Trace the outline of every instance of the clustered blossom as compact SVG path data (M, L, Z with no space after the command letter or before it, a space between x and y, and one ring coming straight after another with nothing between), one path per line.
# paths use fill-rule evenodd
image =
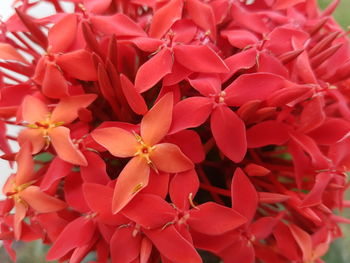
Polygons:
M350 205L343 197L348 185L345 174L350 168L350 48L346 33L336 24L331 16L339 1L334 1L323 12L318 8L316 0L260 0L250 1L228 0L24 0L16 2L16 14L0 24L0 145L3 159L17 166L17 172L9 177L3 188L4 200L0 201L0 239L12 259L17 260L12 246L15 241L26 242L39 239L50 247L45 259L62 262L79 263L92 252L97 256L94 262L133 263L193 263L208 262L203 254L211 254L226 263L319 263L333 241L342 235L339 223L350 223L337 212ZM41 2L51 5L55 13L40 19L30 15ZM8 134L7 125L21 126L18 136ZM13 153L8 141L18 141L19 151ZM75 12L65 11L62 4L69 1Z

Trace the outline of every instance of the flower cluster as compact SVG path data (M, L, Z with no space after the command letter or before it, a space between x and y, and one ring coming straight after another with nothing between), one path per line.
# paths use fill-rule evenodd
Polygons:
M320 11L315 0L260 0L250 1L228 0L22 0L17 2L16 13L7 21L0 24L0 147L4 153L1 157L17 167L17 172L9 177L3 188L5 199L0 202L0 238L12 259L16 258L12 245L16 240L26 242L38 239L50 246L46 259L79 263L90 253L96 253L96 262L131 263L194 263L206 261L204 254L211 254L226 263L304 263L319 262L333 240L342 235L338 224L350 221L334 212L349 205L343 198L347 187L346 172L350 167L350 47L346 34L330 16L340 1L334 1L325 11ZM43 1L56 11L48 17L35 18L29 14ZM7 124L21 127L18 136L8 135ZM14 153L9 146L9 140L18 142L20 150ZM74 12L68 12L63 2L69 2Z

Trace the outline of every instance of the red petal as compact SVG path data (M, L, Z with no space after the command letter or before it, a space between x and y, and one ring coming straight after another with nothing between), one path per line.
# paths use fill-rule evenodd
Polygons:
M240 26L261 34L262 34L266 33L270 31L266 24L265 20L261 17L258 12L250 11L246 10L239 2L235 2L232 4L231 11L231 15L233 20Z
M26 96L23 101L22 106L22 116L23 120L31 124L33 124L36 122L45 121L49 114L49 111L47 107L42 101L37 98L33 96Z
M201 258L195 249L194 246L181 236L177 231L174 226L169 226L164 229L152 230L144 230L145 233L149 238L162 255L163 255L168 259L174 262L183 262L200 263L202 262Z
M84 181L84 182L93 183L103 184L103 185L107 184L110 180L108 175L106 171L106 164L101 157L97 154L93 152L89 151L84 151L84 155L89 165L85 166L81 166L80 169L81 176Z
M91 22L95 28L99 31L107 35L111 35L113 34L117 36L146 36L146 34L141 27L137 24L129 17L121 13L118 13L112 16L94 16L90 17Z
M84 183L82 188L85 200L87 204L92 211L97 213L98 220L104 223L112 225L117 225L120 221L121 215L112 215L112 211L111 209L112 205L113 189L107 186L98 184L90 183Z
M91 219L83 217L79 217L68 224L63 230L55 241L50 249L47 254L46 259L50 261L60 258L67 254L70 251L75 248L80 247L90 242L92 238L95 231L95 225Z
M91 134L94 140L106 148L110 152L115 156L120 157L130 157L134 155L137 151L139 144L136 140L135 136L131 133L123 129L115 127L109 128L101 128L94 130Z
M62 126L60 127L56 127L49 131L49 136L52 144L57 153L58 156L63 160L73 164L86 166L87 162L84 156L77 147L73 143L70 137L70 130L67 128Z
M133 262L139 256L141 243L141 234L133 235L134 229L130 227L121 227L117 228L110 242L110 247L112 262L115 263L120 263Z
M71 171L72 169L72 164L66 162L62 160L58 157L56 157L50 162L50 166L45 174L40 186L43 190L47 190L56 182L62 178L66 177Z
M190 205L189 198L193 199L195 196L199 188L199 180L196 171L193 169L188 171L176 174L172 179L170 183L169 190L169 194L172 202L180 209L184 210L188 210Z
M127 100L129 105L136 114L143 115L147 112L148 109L144 99L143 98L136 90L133 84L125 75L121 74L120 76L121 86L124 94Z
M20 197L24 199L24 201L28 203L33 209L40 213L50 213L58 211L66 208L68 205L64 202L45 193L41 191L39 187L35 186L30 186L19 193Z
M72 172L65 178L64 183L64 187L63 189L65 200L69 206L70 207L76 211L80 213L87 213L90 211L89 207L86 202L83 195L83 191L82 187L83 183L82 178L77 173L73 172Z
M178 45L173 48L176 61L183 65L185 67L195 72L214 73L225 73L229 70L224 61L211 49L207 46L185 45Z
M301 205L301 207L309 207L319 205L323 202L322 201L323 194L329 183L333 177L333 175L329 172L322 172L324 173L319 173L316 177L314 186L311 190L306 196Z
M253 244L252 244L246 239L244 238L241 240L236 241L223 251L219 254L225 262L234 263L253 263L255 260L255 253Z
M284 87L285 83L284 79L280 76L269 73L254 73L250 74L244 74L239 77L231 84L225 89L226 94L225 101L228 105L233 106L238 106L242 105L247 102L253 100L264 100L268 98L271 93L275 91Z
M72 44L76 37L77 29L77 15L75 14L66 14L63 18L58 21L49 31L48 36L49 47L48 48L50 52L55 53L64 52L68 50L68 49Z
M160 197L156 195L146 194L139 194L123 209L122 213L131 220L145 228L148 229L160 228L164 226L168 223L174 221L176 214L176 210L168 203Z
M151 170L150 173L149 181L147 187L143 188L141 192L139 193L146 194L150 194L157 195L165 199L168 193L169 185L169 174L164 172Z
M92 13L96 14L105 12L111 4L112 2L112 0L91 0L87 1L84 1L84 5L86 9Z
M150 153L150 158L155 167L159 170L171 173L176 173L185 171L193 168L194 166L191 160L182 153L179 147L173 144L167 143L156 144L154 150Z
M191 159L193 163L198 163L202 162L205 158L205 154L203 145L202 144L200 136L194 131L192 130L184 130L182 131L177 133L166 137L166 141L173 144L177 145L183 153Z
M205 122L212 111L213 107L213 102L211 99L203 97L191 97L181 101L174 106L173 115L173 119L170 131L171 134L189 128L197 127Z
M308 134L311 137L315 140L317 144L326 145L332 145L339 141L347 135L350 131L350 126L349 122L340 118L328 118L319 128L315 129Z
M223 153L226 156L230 159L235 162L240 162L244 157L246 153L247 147L245 124L232 110L225 106L216 107L211 116L211 129L215 140L218 147Z
M317 128L322 125L325 120L326 116L326 115L324 111L325 104L324 99L319 96L318 96L305 103L302 113L301 111L300 119L298 127L298 131L302 133L307 133Z
M45 95L51 98L60 98L65 97L69 95L68 90L68 86L67 82L62 73L59 69L57 65L52 63L48 63L46 66L45 73L42 85L42 90Z
M302 2L305 2L305 0L276 0L273 6L273 9L277 9L275 10L281 9L285 9L290 8L295 5Z
M12 45L5 43L0 43L0 59L3 60L12 60L21 62L26 64L28 63L17 51Z
M28 128L23 130L19 133L18 140L18 141L21 146L26 143L30 142L32 150L32 154L35 154L39 152L44 148L45 144L45 139L44 139L42 131L40 129L36 129Z
M247 142L249 148L256 148L265 146L270 145L281 145L286 143L289 139L288 128L285 124L277 121L272 120L270 121L266 121L259 123L247 130Z
M145 159L140 157L134 157L127 164L119 175L115 186L112 205L112 209L113 213L117 213L127 205L134 197L140 190L147 186L149 178L150 168Z
M245 51L242 51L235 54L225 59L225 63L229 68L229 72L225 74L221 74L221 78L223 82L225 82L238 71L242 69L247 69L251 68L256 65L258 53L257 53L256 49L252 48Z
M232 181L231 188L232 208L241 214L246 217L248 222L251 222L256 212L258 204L258 195L253 185L247 177L240 168L237 168L234 174Z
M252 223L251 228L251 232L257 240L265 239L271 234L279 221L279 219L278 218L270 217L262 217Z
M150 28L150 32L149 33L151 37L157 38L161 38L170 28L174 23L176 21L181 19L182 17L183 1L179 0L172 0L162 7L155 12L152 21Z
M95 94L83 94L85 95L72 96L66 97L60 100L60 101L52 113L51 120L53 123L60 122L64 122L64 124L68 124L75 120L78 116L78 112L80 108L85 108L91 104L97 97Z
M66 53L62 55L57 58L57 63L63 71L67 73L70 76L77 79L87 81L97 81L97 72L93 62L91 54L85 50L78 50L72 52Z
M228 39L229 43L233 46L243 50L248 46L256 44L259 40L257 36L248 30L237 29L235 30L223 30L221 33L222 36Z
M313 246L311 236L306 232L294 224L291 224L289 227L290 230L297 243L302 251L303 255L303 261L306 262L307 262L313 259Z
M306 135L297 133L292 133L294 134L290 134L291 138L294 141L306 152L310 155L313 165L318 169L324 169L329 167L329 162L322 152L321 151L318 146L313 139Z
M25 183L31 182L35 177L36 176L34 172L34 163L31 149L30 144L26 143L26 144L22 145L20 150L16 156L17 167L17 171L15 179L16 185L19 186Z
M173 101L173 95L169 92L162 97L147 113L143 118L141 122L141 136L143 140L146 144L151 146L155 144L161 140L168 132L172 121Z
M216 23L213 10L211 6L198 0L187 0L186 5L186 9L188 13L188 14L193 21L195 23L200 27L206 32L208 32L212 39L215 40L216 36Z
M188 80L193 88L197 90L199 92L204 96L211 98L221 92L221 79L219 78L217 74L204 73L194 74L195 78L189 78Z
M15 209L14 220L13 225L15 238L16 240L20 240L22 233L22 222L26 215L27 209L24 204L19 202L15 202Z
M173 63L172 52L168 48L164 48L154 56L141 65L137 72L135 80L135 87L138 92L144 92L150 89L156 84L166 75L172 71Z
M247 221L243 216L231 209L227 207L219 205L213 202L207 202L191 210L189 219L187 221L190 227L196 231L204 234L211 235L220 235L237 228L247 222Z

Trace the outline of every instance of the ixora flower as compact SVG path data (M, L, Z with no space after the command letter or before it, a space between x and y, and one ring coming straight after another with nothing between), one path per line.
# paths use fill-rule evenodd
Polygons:
M140 136L134 130L133 133L116 127L97 129L92 133L92 137L100 144L107 148L115 157L133 157L124 168L120 174L116 183L112 207L114 213L119 212L134 196L134 195L147 186L150 172L153 168L156 172L161 171L171 173L176 173L185 171L193 168L193 164L190 159L183 154L177 145L169 143L159 143L166 135L170 127L172 118L173 98L173 94L169 93L161 98L144 116L140 125Z
M3 188L4 199L0 201L0 239L12 260L16 261L15 242L39 240L50 246L45 259L74 263L84 262L89 258L98 263L187 263L214 262L237 263L321 263L332 242L343 235L339 224L350 222L338 212L350 207L343 195L349 186L346 173L350 170L350 47L347 35L330 16L340 1L334 1L322 12L314 0L165 0L161 1L143 0L21 0L16 2L16 13L6 21L0 21L0 142L1 158L18 169L14 174L9 175ZM54 12L39 18L32 15L43 2ZM8 126L20 126L18 135L9 132ZM20 146L17 152L10 147L14 141Z

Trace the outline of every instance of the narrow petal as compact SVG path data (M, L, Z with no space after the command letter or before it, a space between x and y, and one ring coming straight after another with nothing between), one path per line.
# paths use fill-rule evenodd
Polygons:
M60 258L67 254L70 251L78 247L80 247L90 242L91 238L92 238L95 231L95 225L91 219L83 217L79 217L68 224L63 230L55 241L50 249L47 254L46 259L50 261Z
M16 155L17 169L16 178L15 176L16 185L21 185L25 183L31 182L35 177L34 168L34 163L32 153L31 146L29 143L25 143L27 144L22 145L20 150L18 154Z
M68 90L68 86L67 82L62 73L56 64L51 63L47 63L45 73L42 85L42 90L45 95L51 98L61 98L65 97L69 95Z
M143 140L146 144L151 146L155 144L161 140L168 132L172 121L173 101L173 95L169 92L162 97L147 113L143 118L141 122L141 136Z
M137 91L141 93L147 91L160 81L167 74L171 73L173 64L172 52L168 48L164 48L146 62L138 69L135 80L135 87Z
M303 254L303 261L306 262L312 260L313 256L312 240L310 235L306 232L294 224L290 224L289 228L295 240L299 246Z
M208 202L198 206L194 209L191 209L189 218L187 221L190 227L196 231L204 234L211 235L220 235L237 228L247 222L247 219L238 213L231 209L227 207L219 205L213 202Z
M174 54L176 61L183 65L185 67L195 72L214 73L225 73L229 71L229 70L224 61L211 49L207 46L201 45L202 46L190 45L178 45L174 47Z
M147 263L150 257L152 252L152 248L153 246L150 240L146 237L145 237L143 238L142 238L140 250L140 263Z
M76 37L77 27L77 15L75 14L66 14L63 18L56 23L49 31L48 35L49 49L51 53L65 52L72 44Z
M64 124L68 124L75 120L78 116L78 112L80 108L85 108L91 104L97 97L95 94L85 94L83 95L71 96L63 98L60 101L52 113L51 120L53 123L60 122L64 122Z
M20 192L20 197L24 199L33 209L40 213L50 213L62 210L66 208L67 204L64 202L41 191L39 187L35 186L30 186Z
M162 7L155 12L152 21L150 28L150 36L154 38L161 38L171 27L176 21L181 19L182 17L183 1L179 0L172 0Z
M115 263L120 263L133 262L139 256L141 243L141 235L137 234L137 236L133 235L134 229L130 227L121 227L116 229L115 233L114 233L110 242L110 247L112 262Z
M218 106L213 112L211 116L211 129L218 148L222 151L224 155L230 159L235 162L240 162L244 157L246 153L247 147L246 132L244 123L232 110L225 106Z
M28 63L12 45L5 43L0 43L0 60L9 60L18 61L26 64Z
M168 259L174 262L183 262L200 263L202 262L201 258L195 249L194 246L181 236L172 224L164 229L150 230L144 230L145 233L149 238L162 255L163 255Z
M133 157L124 168L120 174L118 178L115 186L112 204L112 209L113 213L117 213L127 205L134 197L140 190L147 186L150 172L150 168L145 159L140 157Z
M70 76L77 79L87 81L97 81L97 72L93 62L91 54L87 51L82 49L78 50L72 52L66 53L62 55L57 58L57 63L61 69L65 72Z
M145 101L143 97L136 90L133 84L125 75L121 74L120 78L121 84L122 89L126 99L127 99L129 105L136 114L143 115L147 112L148 109Z
M87 166L87 162L84 156L81 152L77 147L78 146L74 145L70 137L70 130L67 128L62 126L60 127L56 127L49 131L49 134L50 140L58 155L61 159L68 162L77 165Z
M22 116L23 120L31 124L33 124L36 122L45 120L48 116L49 115L49 111L46 105L46 104L37 98L29 95L24 98L22 105Z
M160 228L164 226L168 223L173 221L176 216L176 210L172 206L159 196L150 194L143 194L139 193L123 210L122 213L131 220L135 222L145 228L148 229ZM149 213L150 210L153 213Z
M23 203L19 202L15 202L15 206L14 223L14 233L16 240L20 240L22 233L22 222L26 215L27 210L25 205Z
M171 173L175 173L182 172L192 169L194 165L190 159L182 153L179 147L174 144L166 143L156 144L154 150L150 153L150 158L155 167L159 170Z
M232 208L247 218L248 222L252 220L256 212L258 204L258 195L253 185L248 178L243 172L240 168L237 168L234 174L231 186Z
M130 157L134 155L137 151L139 144L136 140L135 136L131 133L123 129L115 127L105 128L97 129L91 133L94 140L106 148L109 152L115 156L120 157Z
M170 129L170 133L175 133L184 129L197 127L205 122L212 111L213 107L213 102L211 99L203 97L191 97L181 101L174 106L173 114L173 118L172 124Z
M192 202L192 200L195 196L199 188L199 180L196 171L193 169L188 171L180 173L175 174L170 183L169 190L169 194L172 202L180 209L187 210L190 205L190 198Z

